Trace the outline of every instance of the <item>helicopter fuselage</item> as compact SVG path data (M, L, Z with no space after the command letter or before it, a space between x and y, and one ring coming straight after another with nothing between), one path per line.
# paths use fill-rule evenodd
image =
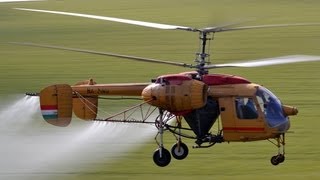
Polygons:
M282 105L279 99L271 92L262 86L251 82L245 78L233 75L223 74L207 74L197 78L197 72L185 72L183 73L160 76L151 83L136 83L114 84L97 84L92 80L81 82L72 87L73 91L85 96L142 96L143 100L149 104L170 112L176 115L185 117L189 125L197 136L205 135L220 115L221 118L223 135L224 141L245 141L262 140L276 137L280 134L287 132L290 126L290 122L288 116L297 114L297 109L294 107Z

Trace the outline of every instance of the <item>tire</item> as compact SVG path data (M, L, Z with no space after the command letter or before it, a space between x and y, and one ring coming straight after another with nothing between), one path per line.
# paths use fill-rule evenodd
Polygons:
M171 149L171 153L174 158L178 160L181 160L186 158L188 154L189 151L187 145L181 142L180 141L180 146L178 146L178 143L174 144Z
M278 161L279 163L283 163L285 160L285 156L283 154L279 154L281 155L278 155Z
M171 157L170 153L167 149L163 148L162 149L162 155L160 155L160 148L159 148L154 152L153 156L153 160L155 164L161 167L164 167L168 165L171 161Z
M279 164L280 162L278 158L278 156L273 156L270 161L271 161L271 164L275 166Z

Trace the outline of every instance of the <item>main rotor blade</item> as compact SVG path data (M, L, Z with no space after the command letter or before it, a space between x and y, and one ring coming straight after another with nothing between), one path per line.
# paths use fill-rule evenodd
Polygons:
M290 56L286 56L270 58L255 60L243 62L235 63L220 64L212 65L207 65L203 68L207 69L210 69L228 67L253 67L268 66L282 64L296 63L303 62L320 61L320 56L300 55L292 55Z
M320 23L293 23L291 24L273 24L265 25L247 26L236 27L230 28L224 27L220 27L204 28L203 31L208 32L223 32L228 31L243 30L254 29L271 28L283 27L298 26L316 26L320 25Z
M74 13L70 12L56 11L47 10L35 9L19 8L15 8L13 9L19 10L37 12L56 14L82 17L101 20L117 22L135 25L154 28L160 29L173 30L183 30L197 32L204 32L208 33L213 32L213 33L218 32L241 30L253 29L270 28L282 27L297 26L311 26L320 25L320 23L302 23L282 24L259 25L253 26L230 27L226 27L234 24L232 24L214 27L208 27L200 29L182 26L164 24L156 23L141 21L125 19L118 18L112 17L102 16L86 14Z
M54 49L70 51L85 53L98 55L105 56L115 57L120 58L138 61L154 63L171 65L183 67L186 67L193 68L194 66L190 64L181 63L177 62L160 60L148 58L138 57L134 56L124 55L107 52L102 52L90 50L80 49L75 48L71 48L59 46L48 45L40 44L25 42L9 42L12 44L27 46L39 47L44 48Z
M21 2L34 1L46 1L44 0L0 0L0 3L3 3L10 2L8 3L13 2Z
M27 11L38 12L47 13L64 15L73 16L83 17L88 18L101 20L117 22L135 25L154 28L160 29L173 30L181 30L192 31L196 31L198 30L189 27L172 25L156 23L148 22L133 20L125 19L110 17L94 15L84 14L68 12L56 11L47 10L35 9L19 8L15 8L13 9Z

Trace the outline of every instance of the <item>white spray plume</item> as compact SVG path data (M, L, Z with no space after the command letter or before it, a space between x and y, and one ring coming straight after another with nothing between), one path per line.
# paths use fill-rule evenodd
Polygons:
M69 127L59 128L48 124L42 119L39 107L39 99L36 97L22 97L14 102L5 105L1 103L0 108L0 176L5 178L9 175L11 179L18 178L22 175L25 176L44 173L63 173L84 171L93 164L104 163L105 161L112 162L120 156L126 154L135 148L137 148L146 141L154 137L156 130L154 127L146 124L130 124L118 123L75 121Z

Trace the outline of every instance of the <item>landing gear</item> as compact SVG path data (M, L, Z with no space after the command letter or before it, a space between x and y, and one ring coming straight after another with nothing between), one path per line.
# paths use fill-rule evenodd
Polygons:
M184 144L181 140L181 122L182 118L181 116L177 116L176 118L177 122L178 132L178 136L174 135L176 137L177 143L174 144L171 149L171 153L174 158L178 160L181 160L186 158L189 152L189 150L186 144Z
M275 144L278 148L278 154L274 156L272 156L270 161L272 165L276 166L277 165L284 162L285 160L285 134L280 134L279 137L276 138L277 143L272 143Z
M187 145L181 142L181 138L180 134L181 134L180 130L181 126L181 117L177 116L176 118L178 125L179 129L179 133L178 138L176 135L177 143L175 143L171 149L171 153L166 149L164 148L163 141L163 134L167 127L166 124L168 121L174 117L171 113L165 112L164 110L160 109L159 110L159 116L156 120L156 127L158 128L158 132L155 138L156 141L158 145L158 150L157 148L153 155L153 160L155 164L161 167L167 166L170 162L171 160L171 154L176 159L179 160L185 159L187 156L189 151Z
M181 160L186 158L189 152L187 145L181 142L177 142L177 143L173 145L171 149L171 153L174 158L178 160Z
M158 128L158 132L155 138L159 148L154 152L153 156L153 160L155 164L161 167L163 167L167 166L170 162L171 161L171 157L170 152L166 149L164 148L163 141L163 136L165 125L165 123L169 118L169 115L164 115L164 111L163 109L159 109L159 116L156 120L156 127ZM167 120L165 122L164 118L166 116L167 116ZM159 139L158 141L158 137L159 135Z

